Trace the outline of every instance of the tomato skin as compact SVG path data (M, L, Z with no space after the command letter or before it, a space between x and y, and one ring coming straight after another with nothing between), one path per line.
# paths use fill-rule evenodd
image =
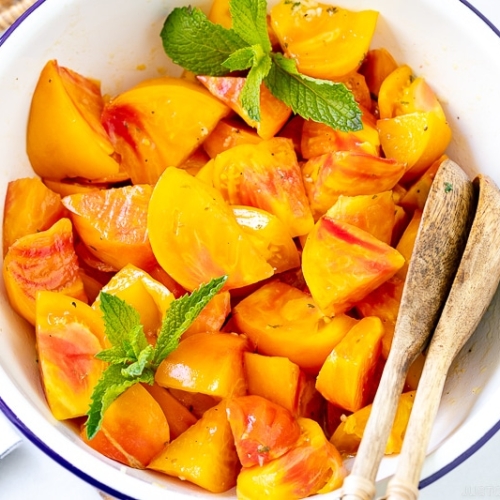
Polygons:
M282 500L290 500L304 498L316 493L327 493L340 487L346 474L339 452L326 438L320 426L312 420L305 418L299 418L298 422L301 428L301 435L293 448L282 456L261 466L244 467L238 476L237 487L237 498L243 500L263 499Z
M245 467L250 467L256 465L262 465L285 454L295 443L300 435L300 428L297 421L289 411L279 405L260 396L250 395L228 400L226 410L229 422L235 441L236 448L241 464Z
M82 280L79 273L78 261L73 244L73 234L72 225L69 219L63 217L46 231L24 236L11 245L3 262L3 276L8 298L13 309L33 325L35 324L35 303L36 293L41 290L57 291L87 302Z
M147 228L151 245L157 261L172 278L187 290L191 291L213 279L227 274L228 278L224 290L242 287L265 279L273 275L273 269L258 252L237 222L231 208L223 199L220 193L207 184L174 167L168 167L154 188L149 205L147 221Z

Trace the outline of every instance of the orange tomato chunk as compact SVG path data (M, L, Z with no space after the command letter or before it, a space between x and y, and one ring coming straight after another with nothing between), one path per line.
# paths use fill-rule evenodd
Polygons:
M167 166L179 166L196 150L215 127L220 119L228 115L230 110L227 106L212 96L206 89L185 79L169 77L162 77L144 81L117 96L107 103L102 113L102 121L117 151L121 157L121 166L130 176L134 184L154 184Z
M3 255L5 255L9 247L20 237L46 230L66 214L59 195L48 188L37 178L21 178L8 183L4 206L3 229Z
M146 468L153 458L161 452L170 439L170 433L168 423L160 406L144 387L140 384L135 384L114 400L105 412L101 428L92 440L87 440L85 427L82 428L81 437L90 447L111 458L132 467L142 469Z
M343 314L330 318L321 312L310 295L288 284L274 280L258 289L240 302L233 310L234 325L248 337L259 353L274 356L284 356L309 373L317 373L330 352L356 322L356 320Z
M330 440L342 455L350 456L354 455L357 451L365 429L371 411L372 405L368 405L345 418L334 433ZM385 450L385 455L400 453L415 395L414 391L401 394L393 425Z
M235 486L237 475L241 466L237 455L231 430L226 415L226 404L223 400L219 405L206 411L202 418L174 440L149 464L149 468L188 481L214 493L221 493Z
M101 113L104 105L99 83L91 79L84 77L69 69L58 65L57 61L50 59L42 70L32 98L27 130L27 153L34 171L42 178L61 179L68 177L84 177L88 179L96 179L116 175L119 171L119 163L113 158L114 149L100 121Z
M373 316L361 319L346 335L332 351L323 365L317 377L316 388L326 399L337 406L352 412L357 411L372 401L378 382L376 375L377 365L381 351L381 342L384 331L383 324L379 318Z
M242 336L223 333L199 333L190 336L181 342L177 348L161 363L156 372L155 379L158 384L163 387L186 390L192 392L197 392L220 398L243 395L246 391L246 383L243 365L243 352L248 350L248 341Z

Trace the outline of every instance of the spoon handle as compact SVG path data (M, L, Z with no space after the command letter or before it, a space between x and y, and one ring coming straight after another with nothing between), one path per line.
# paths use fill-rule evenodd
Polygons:
M500 230L498 225L500 220L500 192L491 180L483 176L478 176L474 183L479 185L479 197L477 210L461 262L440 319L430 344L405 437L395 476L389 482L385 498L392 500L415 500L418 496L418 484L432 428L438 409L448 371L453 360L475 329L489 304L498 286L500 279Z
M352 473L345 479L341 498L345 500L370 500L375 492L375 480L379 465L383 457L400 396L409 367L424 346L430 333L434 328L458 265L470 223L470 215L474 197L474 190L468 176L453 162L448 160L442 163L436 174L426 203L409 266L392 345L372 407L371 413L353 465Z

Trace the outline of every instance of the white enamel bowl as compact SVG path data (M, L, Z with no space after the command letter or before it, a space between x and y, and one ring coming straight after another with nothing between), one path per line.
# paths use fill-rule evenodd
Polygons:
M56 58L61 64L85 75L101 79L104 93L115 94L145 78L175 71L162 50L159 33L164 20L171 8L196 2L181 0L152 0L134 1L112 0L39 0L0 40L0 200L4 199L7 182L20 177L33 175L25 151L26 124L31 95L41 69L48 59ZM500 161L498 153L498 139L500 108L500 35L474 13L467 4L456 0L414 0L408 3L397 0L340 0L336 3L353 9L371 8L381 12L373 47L387 47L399 63L408 63L418 75L424 76L435 90L443 105L455 134L448 154L472 175L483 171L500 184ZM72 429L52 417L45 403L36 366L32 333L24 321L11 311L2 284L0 291L0 407L20 430L46 453L80 477L108 493L122 499L179 499L188 497L209 498L213 496L198 489L160 475L126 468L99 455L82 444ZM500 297L497 296L481 324L452 367L435 427L421 485L425 486L443 475L480 447L500 426ZM394 469L396 459L385 458L378 479L386 478ZM210 0L205 0L199 5L207 9ZM234 492L229 492L221 497L234 498Z

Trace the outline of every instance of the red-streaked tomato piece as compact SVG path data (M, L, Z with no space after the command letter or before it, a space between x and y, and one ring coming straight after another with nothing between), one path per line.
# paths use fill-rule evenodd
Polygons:
M4 260L3 267L3 276L8 298L13 309L33 325L35 324L35 299L38 291L44 290L60 292L83 301L87 302L83 284L79 271L78 259L73 246L73 229L70 219L62 218L46 231L24 236L11 245Z
M302 255L302 265L304 276L313 298L320 308L328 314L346 311L392 276L403 266L405 259L398 251L365 231L347 223L323 216L316 224L314 229L308 237Z
M366 231L385 243L390 244L392 237L393 229L395 221L395 204L393 200L392 191L386 191L378 194L371 195L347 196L340 196L335 204L327 213L328 217L346 222Z
M301 435L295 446L286 454L262 466L244 467L238 476L237 485L237 498L243 500L263 499L284 500L291 500L304 498L317 493L327 493L340 487L347 473L342 463L341 456L337 450L326 438L321 428L315 421L301 417L298 421L301 428Z
M36 296L36 341L41 377L48 404L55 418L59 420L83 416L87 413L91 400L92 392L107 365L94 356L107 346L104 331L104 324L100 313L95 312L91 307L79 300L57 292L41 291Z
M250 467L256 465L262 465L283 455L295 444L300 435L300 426L289 410L260 396L251 395L227 400L227 416L234 437L236 448L241 464L245 467Z
M5 198L3 224L3 254L4 257L9 247L20 237L46 230L65 215L65 210L62 204L60 195L47 188L39 178L21 178L8 183Z
M86 444L108 457L132 467L142 469L146 468L153 458L161 452L170 439L170 432L167 420L160 406L144 387L140 384L135 384L114 400L105 412L101 428L92 440L88 440L86 436L86 428L83 427L80 435Z
M241 104L241 93L246 81L246 77L240 77L226 76L222 77L208 76L198 76L198 79L212 94L238 114L249 126L255 128L259 137L266 139L272 138L282 127L291 115L291 109L280 100L273 96L264 83L260 85L260 121L258 122L251 118Z
M182 78L161 77L144 81L114 98L106 104L102 116L102 121L117 151L121 157L121 166L130 176L134 184L148 183L154 184L166 167L181 165L199 146L215 127L220 119L228 115L231 110L201 86Z
M316 219L327 212L337 200L340 195L353 196L375 194L392 189L405 173L405 164L397 161L363 153L347 151L338 151L310 159L303 166L303 173L304 183L312 211Z
M238 225L231 208L214 188L179 169L171 167L166 169L153 191L149 206L147 228L152 248L157 261L172 278L187 290L194 290L211 279L225 275L229 276L224 289L237 288L261 281L273 275L273 269L260 254L242 228Z
M71 219L80 237L90 252L104 263L108 264L116 271L130 263L142 269L148 270L153 267L156 263L148 238L146 228L147 212L152 190L150 185L137 185L118 188L94 191L82 194L76 194L63 198L63 203L70 213Z
M380 155L380 142L375 117L365 108L361 106L363 127L360 131L346 132L336 130L325 124L308 120L304 121L302 132L301 145L302 155L304 159L310 159L325 154L336 151L355 151L362 152L376 156Z
M303 183L300 169L292 141L285 138L275 138L253 145L245 144L238 146L218 155L214 161L213 179L214 187L220 191L225 199L232 205L243 205L257 207L275 215L286 225L292 237L306 234L312 229L313 221Z
M282 282L274 280L264 285L240 302L233 310L233 323L240 331L246 334L259 353L286 357L306 371L316 374L330 352L356 322L356 320L343 314L330 318L321 312L309 294Z

